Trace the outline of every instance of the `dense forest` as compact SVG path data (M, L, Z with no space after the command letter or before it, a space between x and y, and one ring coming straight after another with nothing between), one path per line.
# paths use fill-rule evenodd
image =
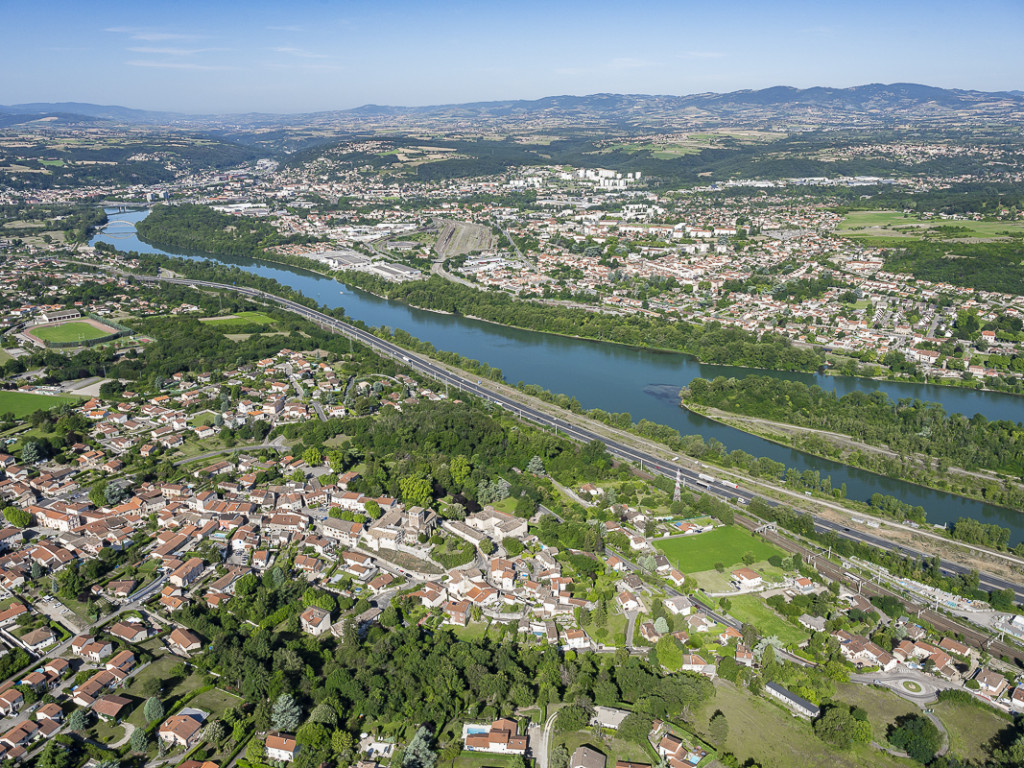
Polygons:
M825 360L819 351L794 347L786 338L771 334L759 337L741 329L714 323L703 326L635 315L624 317L518 300L502 292L486 292L449 282L436 276L424 281L400 284L393 284L362 273L345 273L345 281L414 306L470 316L497 323L539 331L636 346L671 350L693 354L705 363L746 366L774 370L815 371Z
M884 446L900 454L918 454L939 460L940 473L949 464L969 470L986 469L1018 476L1024 475L1024 426L1010 421L990 421L980 414L970 418L960 414L947 414L940 404L909 399L894 402L883 392L852 392L840 397L815 385L763 376L749 376L742 379L719 377L712 381L696 377L682 393L683 401L752 417L844 434L869 445Z
M191 252L204 252L218 255L260 257L265 249L284 244L310 242L310 237L299 235L283 238L270 223L259 219L235 216L216 211L206 206L190 204L156 206L146 218L138 223L136 227L140 239L153 245Z
M911 274L916 278L936 282L943 282L978 290L1024 295L1024 245L1020 242L960 243L954 244L909 241L906 245L885 252L885 265L888 270Z

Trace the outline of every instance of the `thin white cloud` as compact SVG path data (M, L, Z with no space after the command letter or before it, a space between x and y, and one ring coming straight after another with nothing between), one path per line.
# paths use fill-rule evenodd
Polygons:
M715 59L722 58L726 55L722 52L710 51L688 51L679 55L680 58L691 59Z
M144 28L122 26L106 28L106 32L129 35L131 39L149 42L196 39L198 36L194 34L186 34L166 32Z
M217 71L232 70L239 69L236 67L219 65L208 65L191 62L181 61L136 60L133 60L125 62L127 66L161 69L190 70L203 71Z
M169 47L129 47L127 50L131 52L155 55L186 56L191 56L204 53L225 51L225 48L200 48L196 49Z
M286 25L284 26L268 26L267 29L271 31L279 31L294 32L296 33L304 31L300 26L294 25Z
M328 55L298 48L282 46L271 49L275 52L305 59L325 59L332 58Z

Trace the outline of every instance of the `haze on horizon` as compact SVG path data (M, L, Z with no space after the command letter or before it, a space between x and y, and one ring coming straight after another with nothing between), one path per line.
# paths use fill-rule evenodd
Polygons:
M869 0L856 5L781 0L777 3L730 1L707 5L659 0L635 6L599 1L473 3L444 0L434 4L397 0L365 1L296 0L291 3L166 1L85 3L60 0L50 3L8 4L0 13L8 34L0 54L2 104L74 101L191 113L300 112L350 108L370 103L408 106L600 93L682 94L762 88L776 85L845 87L874 82L913 82L942 87L991 91L1024 89L1024 49L1019 44L1024 8L1020 0L980 0L971 4L942 0L899 4Z

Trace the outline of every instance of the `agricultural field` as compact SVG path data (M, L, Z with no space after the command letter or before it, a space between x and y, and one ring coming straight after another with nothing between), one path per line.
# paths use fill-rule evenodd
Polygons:
M781 551L737 526L721 526L707 533L655 541L654 546L665 554L668 559L683 573L692 573L714 569L716 563L723 563L728 570L742 564L742 556L748 552L753 553L755 562L765 560L774 555L785 556Z
M200 321L212 326L225 327L254 325L269 326L278 323L274 318L262 312L256 311L243 311L236 314L210 318L204 318Z
M48 410L64 403L79 405L83 403L85 398L77 396L56 396L40 395L29 393L6 391L0 391L0 414L13 413L16 418L22 418L40 410Z
M61 343L87 341L105 337L117 332L113 329L97 327L87 322L68 322L57 325L33 327L28 331L34 336L45 342L54 342Z
M749 594L729 598L731 606L728 612L741 621L754 625L765 635L776 635L785 645L798 644L808 639L809 633L802 627L793 625L783 617L779 615L758 595Z
M836 230L837 234L856 238L886 238L909 239L935 238L954 240L1008 240L1012 235L1019 236L1024 235L1024 222L947 220L943 219L921 219L894 211L854 211L847 214Z

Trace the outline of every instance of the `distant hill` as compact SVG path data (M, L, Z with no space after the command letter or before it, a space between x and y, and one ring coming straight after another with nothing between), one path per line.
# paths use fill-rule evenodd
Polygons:
M947 118L1024 117L1024 91L992 92L941 88L908 83L862 85L848 88L815 87L804 89L783 86L726 93L704 93L681 96L632 94L561 95L532 100L511 100L414 107L367 105L352 109L288 115L250 113L241 115L188 115L82 103L40 103L0 106L0 126L53 118L61 122L109 121L113 123L215 127L231 123L234 127L309 124L357 125L372 122L454 119L507 122L543 118L551 120L645 123L675 120L727 120L752 123L777 121L817 124L858 124L894 120L930 120Z

